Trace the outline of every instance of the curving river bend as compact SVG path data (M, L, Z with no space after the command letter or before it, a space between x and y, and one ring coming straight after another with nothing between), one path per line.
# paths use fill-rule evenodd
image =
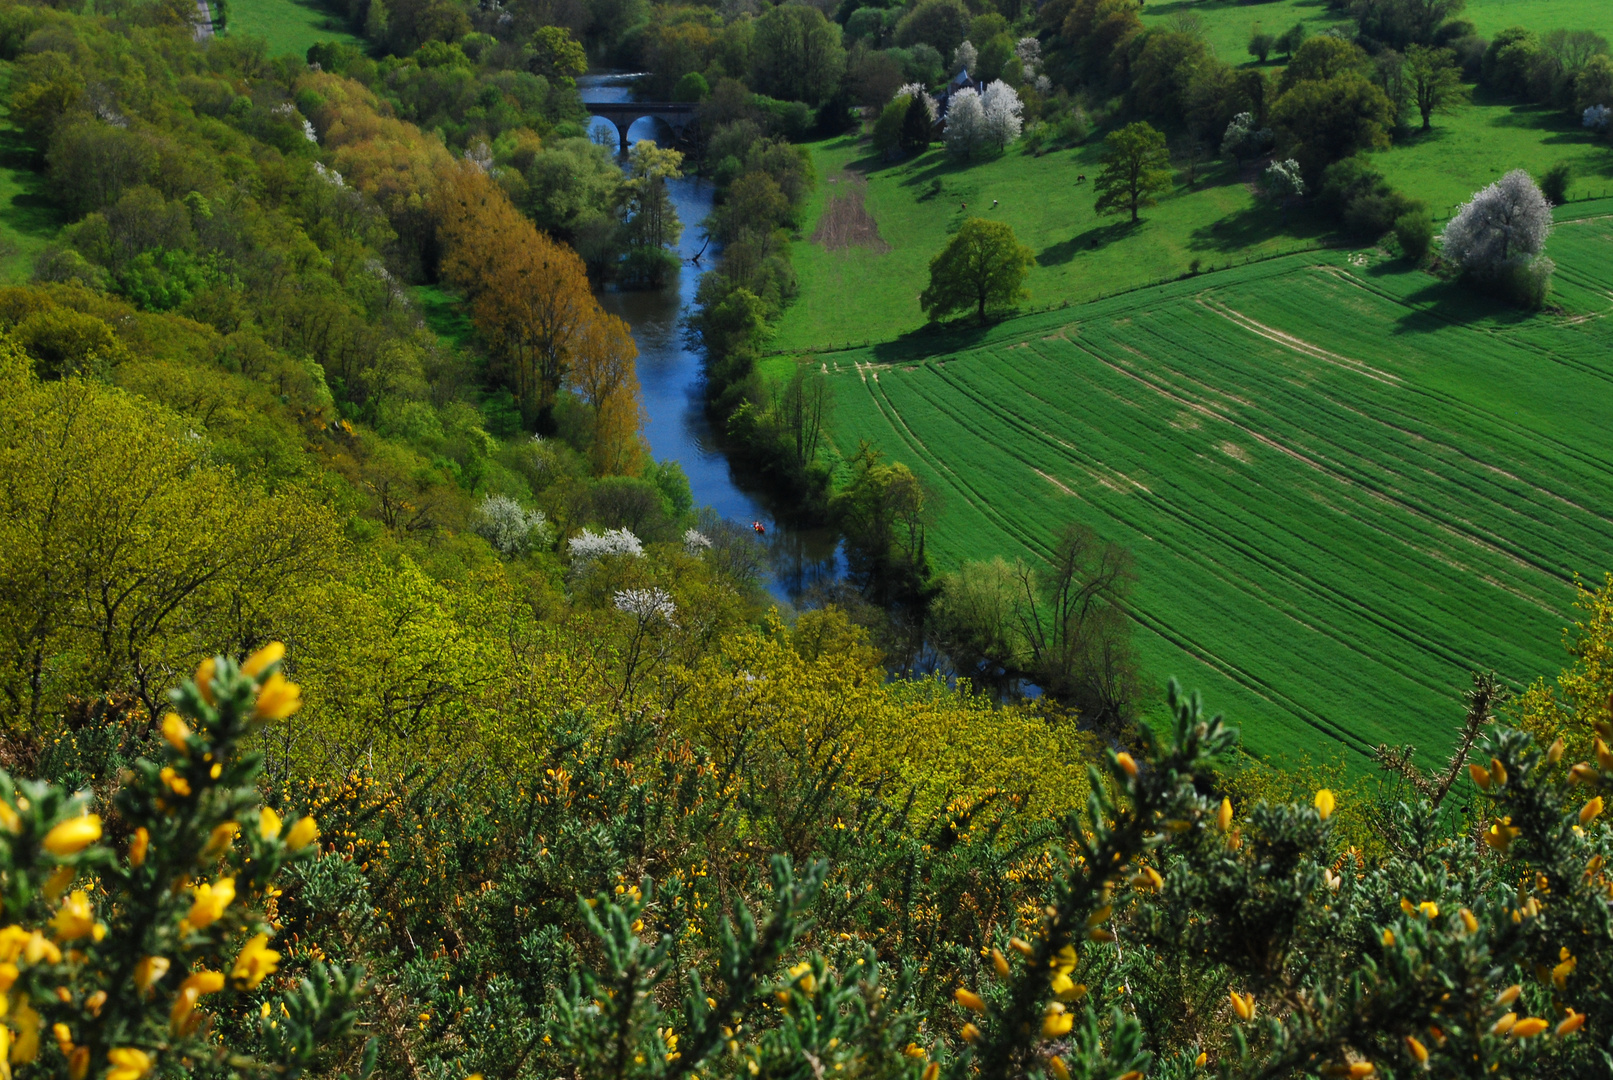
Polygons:
M712 208L712 185L692 176L670 183L671 196L684 227L678 251L684 261L677 278L661 290L605 290L598 299L604 308L628 322L638 348L637 371L648 421L644 432L656 460L677 459L688 476L696 507L709 506L721 516L748 525L754 521L764 522L771 567L768 589L780 600L795 601L814 586L830 584L844 572L844 562L835 537L827 531L791 529L779 524L763 495L740 488L703 410L703 373L700 355L686 346L680 321L683 314L693 303L702 267L689 262L707 242L701 225ZM631 76L591 75L577 80L585 103L630 101ZM638 120L629 132L630 143L642 139L659 139L665 130L648 118ZM610 146L617 146L616 129L606 120L594 118L590 133L608 136ZM716 261L716 247L707 247L701 263L707 269Z

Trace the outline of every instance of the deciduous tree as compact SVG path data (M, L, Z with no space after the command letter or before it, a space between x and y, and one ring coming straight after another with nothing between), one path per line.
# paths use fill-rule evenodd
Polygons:
M1138 209L1156 204L1155 195L1170 190L1173 178L1165 136L1145 122L1138 121L1112 133L1107 137L1102 171L1093 183L1097 197L1094 209L1101 214L1129 212L1132 223L1139 221Z
M1469 95L1462 83L1453 50L1443 48L1432 48L1413 43L1406 49L1403 73L1409 94L1421 115L1423 131L1431 130L1431 116L1436 112L1444 114L1453 112L1468 101Z
M984 319L987 308L1009 306L1028 295L1024 288L1024 279L1033 260L1033 251L1018 242L1010 226L1005 223L975 218L967 221L930 264L930 283L920 298L921 306L932 320L973 307L979 318Z

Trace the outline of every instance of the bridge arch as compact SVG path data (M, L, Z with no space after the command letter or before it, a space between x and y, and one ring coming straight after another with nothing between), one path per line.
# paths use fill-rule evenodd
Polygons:
M590 115L606 119L614 126L618 134L621 153L626 154L629 149L629 130L639 119L652 118L669 129L677 141L685 141L697 126L697 107L691 103L649 102L612 102L608 103L585 103Z

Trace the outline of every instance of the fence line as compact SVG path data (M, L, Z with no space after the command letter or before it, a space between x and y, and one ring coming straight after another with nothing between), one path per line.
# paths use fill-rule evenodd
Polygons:
M1197 271L1188 270L1176 275L1139 283L1079 301L1067 299L1042 305L1018 308L1012 319L1066 309L1072 306L1093 304L1138 291L1157 287L1218 271L1277 259L1308 252L1326 250L1342 250L1358 246L1336 241L1320 241L1280 251L1252 255L1240 260L1232 259L1223 264L1203 266ZM822 345L809 349L774 350L760 354L760 359L782 356L823 355L869 347L871 339L864 338L860 343L852 341ZM899 339L883 339L877 344L885 344ZM947 334L948 330L940 330L937 334Z

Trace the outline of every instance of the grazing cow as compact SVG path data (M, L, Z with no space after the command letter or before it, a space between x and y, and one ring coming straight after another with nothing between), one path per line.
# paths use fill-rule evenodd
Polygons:
M1077 179L1077 183L1083 183L1087 180L1085 174L1079 174Z
M960 212L966 212L967 208L967 203L963 201L960 205Z
M995 209L998 207L998 200L994 199L992 204L992 208Z

